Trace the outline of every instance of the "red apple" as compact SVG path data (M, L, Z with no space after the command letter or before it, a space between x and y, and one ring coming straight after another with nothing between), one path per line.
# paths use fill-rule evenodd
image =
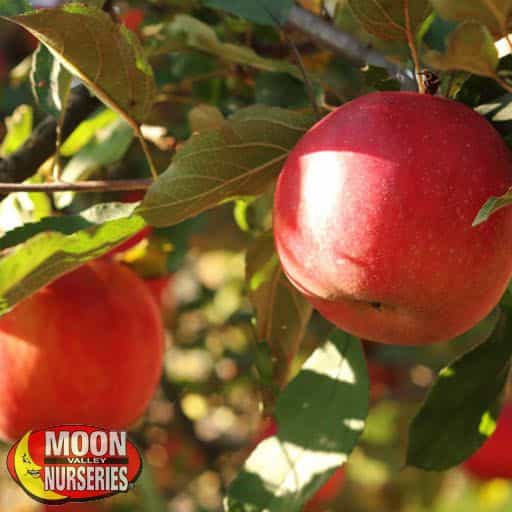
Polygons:
M512 208L504 209L493 215L488 222L472 228L475 215L490 196L503 194L512 184L512 156L500 136L484 118L462 104L440 97L400 92L383 92L366 95L344 105L324 118L306 133L291 153L278 180L274 208L275 241L282 265L289 278L323 316L353 335L379 342L402 344L427 344L452 338L466 331L488 314L501 297L512 274Z
M512 404L506 404L502 410L498 420L496 430L476 453L464 463L465 469L471 474L477 478L484 480L495 478L512 479Z
M127 268L110 261L97 260L65 275L18 304L12 311L0 318L0 437L4 439L16 439L28 430L66 423L80 423L112 428L126 428L143 413L158 383L161 372L164 338L160 313L144 281Z
M123 13L120 17L121 23L127 28L133 32L138 32L141 25L144 19L144 13L141 9L135 8L130 8Z
M321 509L334 500L340 493L343 487L345 478L345 469L343 465L335 471L329 479L306 504L304 510L306 512L315 512L320 509ZM265 439L266 439L277 434L278 429L277 424L274 418L268 418L264 424L260 434L256 436L254 446L255 446Z
M147 278L144 280L148 289L153 297L159 308L162 308L164 300L164 294L168 287L172 281L172 275L167 275L161 277L151 278Z
M373 361L368 361L367 365L368 367L368 372L370 383L370 397L372 402L378 401L384 397L398 386L398 380L396 370L389 366Z
M153 231L153 226L145 226L145 227L111 250L104 256L111 257L117 254L120 254L129 250L136 246L139 243L150 236Z

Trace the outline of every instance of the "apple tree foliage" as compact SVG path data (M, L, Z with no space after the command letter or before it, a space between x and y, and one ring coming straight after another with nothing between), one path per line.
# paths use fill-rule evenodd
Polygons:
M65 2L52 9L34 10L23 0L0 0L0 14L5 22L22 27L41 43L28 59L25 80L30 80L38 115L53 116L61 126L71 90L79 81L104 104L65 140L58 138L53 161L34 171L29 183L42 183L56 168L64 182L85 181L120 163L138 159L136 178L157 174L141 202L125 204L110 194L77 194L71 191L15 193L3 199L1 211L15 211L17 221L2 228L0 267L0 314L6 313L26 297L64 273L104 254L148 224L168 233L177 253L186 241L191 220L214 208L231 203L238 228L246 234L246 294L252 307L258 341L253 362L260 378L264 410L277 417L278 434L258 444L225 492L225 511L298 511L339 466L343 465L361 437L369 411L369 381L361 341L339 330L325 328L324 339L298 369L291 369L314 313L303 297L292 287L282 271L273 244L270 216L274 183L289 152L318 117L311 105L312 98L324 116L329 105L338 105L368 91L399 89L400 83L379 67L355 65L333 51L317 50L310 56L311 38L285 28L295 4L292 0L212 0L147 2L147 19L138 35L123 27L100 1ZM508 143L511 139L512 57L499 52L498 39L511 45L512 3L477 0L350 0L346 2L301 2L303 7L367 43L399 63L411 80L415 63L439 73L442 94L473 107L493 123ZM479 448L495 427L512 357L511 292L507 291L497 311L453 344L454 361L446 361L410 425L407 452L403 464L437 472L460 464ZM33 109L20 105L6 121L7 131L0 148L2 158L15 153L32 134ZM174 152L162 151L146 127L168 126L177 144ZM512 204L511 193L488 199L473 224L485 222L494 211ZM290 39L302 58L287 50ZM140 163L153 152L147 167Z

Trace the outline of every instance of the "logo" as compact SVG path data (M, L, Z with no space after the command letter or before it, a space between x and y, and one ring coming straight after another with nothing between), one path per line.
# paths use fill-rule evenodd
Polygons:
M127 437L126 432L109 430L85 425L65 425L41 430L29 431L11 447L7 457L7 467L11 476L29 496L40 502L48 504L93 500L128 491L132 488L142 469L142 458L137 448Z

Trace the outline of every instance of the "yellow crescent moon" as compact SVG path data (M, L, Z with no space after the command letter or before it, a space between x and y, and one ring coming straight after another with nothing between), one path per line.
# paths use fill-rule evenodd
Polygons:
M54 501L59 501L67 499L67 497L54 492L45 490L43 480L41 477L41 467L34 462L30 454L28 443L31 431L28 431L19 442L14 455L14 465L16 474L23 488L34 497L41 500Z

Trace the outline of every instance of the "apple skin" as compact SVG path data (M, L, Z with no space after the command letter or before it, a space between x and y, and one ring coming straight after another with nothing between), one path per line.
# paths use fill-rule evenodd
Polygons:
M86 424L110 428L126 428L142 414L157 387L161 373L164 344L163 327L159 310L144 281L129 269L116 263L103 260L95 260L60 278L23 301L0 319L0 438L7 440L17 439L28 430L63 424Z
M131 249L143 240L147 238L152 234L153 230L153 226L146 226L123 242L118 245L108 252L105 256L110 257L114 256L117 254L121 254Z
M345 479L345 467L343 466L336 469L327 482L322 486L304 506L304 512L315 512L321 509L334 500L340 493L343 488ZM256 437L253 445L255 449L257 444L268 438L277 434L278 430L278 426L276 420L271 417L266 419L262 427L261 431Z
M146 278L144 281L148 289L153 297L159 308L162 308L164 303L164 293L169 285L170 286L173 280L173 275L166 275L161 277L151 278Z
M377 362L371 361L367 362L368 373L370 381L370 398L371 402L376 402L380 400L397 388L398 388L399 382L397 370L393 368Z
M495 478L512 479L512 404L509 403L503 406L501 413L497 422L496 430L494 432L477 452L464 463L463 467L474 477L481 480L487 480Z
M130 8L123 13L120 18L122 24L127 28L136 34L139 31L140 27L144 20L144 13L141 9L135 8Z
M278 180L274 205L274 228L276 247L284 270L291 281L324 317L351 334L374 341L406 345L427 344L450 339L466 331L487 315L499 300L506 287L512 272L512 208L502 209L478 227L471 227L476 214L489 197L503 194L512 184L512 156L500 136L484 118L464 105L444 98L403 92L383 92L366 95L344 105L324 118L306 133L290 154Z

